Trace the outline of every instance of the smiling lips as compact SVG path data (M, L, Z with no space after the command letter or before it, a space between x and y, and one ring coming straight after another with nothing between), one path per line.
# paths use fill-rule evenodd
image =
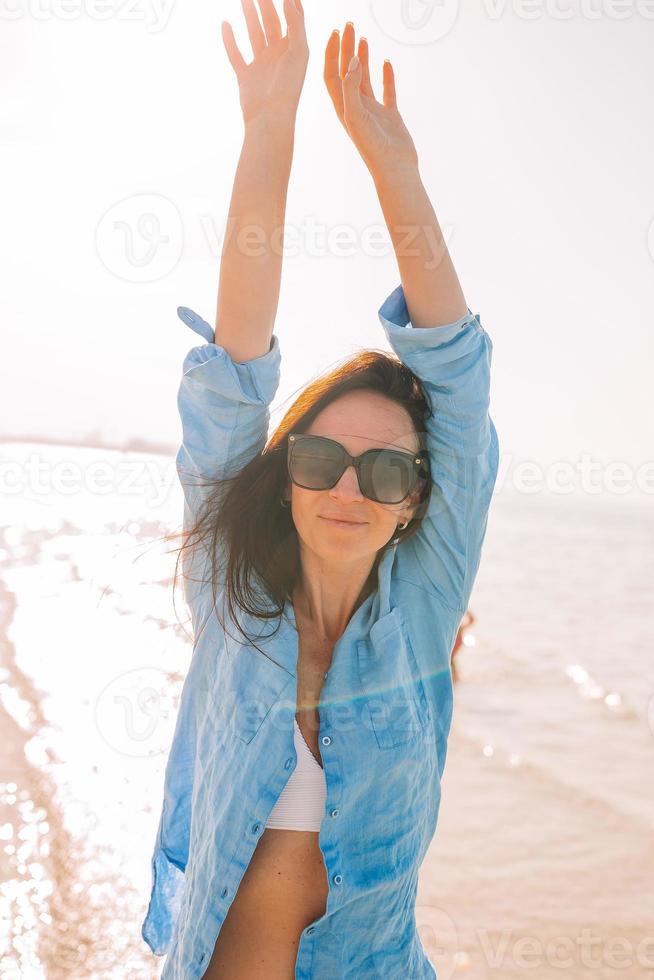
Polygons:
M328 520L333 523L360 526L367 522L362 522L343 518L329 517L325 515L321 515L322 519Z

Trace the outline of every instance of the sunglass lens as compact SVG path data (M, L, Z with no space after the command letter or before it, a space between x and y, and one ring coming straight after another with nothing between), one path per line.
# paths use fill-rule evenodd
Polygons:
M407 496L411 489L414 481L414 472L411 462L408 457L381 450L379 452L368 454L364 460L361 472L361 476L365 494L373 499L383 503L399 503Z
M304 439L297 442L292 451L290 463L292 480L307 489L326 489L336 484L342 465L342 457L338 447L315 439Z

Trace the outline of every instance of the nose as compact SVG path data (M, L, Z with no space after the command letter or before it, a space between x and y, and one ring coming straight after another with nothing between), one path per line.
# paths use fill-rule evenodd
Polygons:
M356 470L354 466L350 464L343 473L339 481L327 492L336 499L347 500L364 500L359 487Z

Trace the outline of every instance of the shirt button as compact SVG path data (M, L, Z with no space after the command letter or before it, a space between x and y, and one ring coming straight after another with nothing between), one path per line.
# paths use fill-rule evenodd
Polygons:
M221 897L226 897L228 893L228 888L226 887L222 890L221 895Z
M293 760L294 759L290 758L286 760L284 768L288 770L289 769L290 769L293 763Z
M325 672L324 675L324 679L326 680L328 676L328 672Z
M253 824L251 829L254 834L258 833L260 829L261 825L261 824L257 822L258 823Z
M333 883L337 885L341 883L343 879L342 875L338 874L333 877Z
M308 934L309 935L314 933L315 931L315 927L311 926L306 929L306 934Z
M327 745L331 744L331 737L327 735L324 735L321 740L323 745Z
M330 815L334 818L338 816L340 811L336 808L334 808L333 810L332 808Z

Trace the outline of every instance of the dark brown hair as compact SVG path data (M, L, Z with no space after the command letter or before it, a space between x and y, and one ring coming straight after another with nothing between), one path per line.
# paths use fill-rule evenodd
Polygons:
M287 457L288 433L306 431L316 417L329 403L354 390L366 390L380 394L404 407L411 419L422 450L425 421L431 412L431 405L417 377L393 354L379 350L366 349L343 362L305 387L284 415L263 449L232 477L201 480L209 489L194 526L170 537L182 537L175 567L173 588L176 582L179 559L189 567L196 549L201 549L208 558L203 564L210 569L212 608L217 608L219 586L224 589L226 604L232 619L247 642L252 641L238 624L235 608L262 620L281 618L286 600L290 601L301 571L298 538L289 507L282 507L281 499L288 484ZM432 480L420 478L414 492L417 505L414 515L405 529L397 532L378 553L364 589L375 585L379 560L397 538L401 543L416 533L429 501ZM225 622L218 616L224 630Z

